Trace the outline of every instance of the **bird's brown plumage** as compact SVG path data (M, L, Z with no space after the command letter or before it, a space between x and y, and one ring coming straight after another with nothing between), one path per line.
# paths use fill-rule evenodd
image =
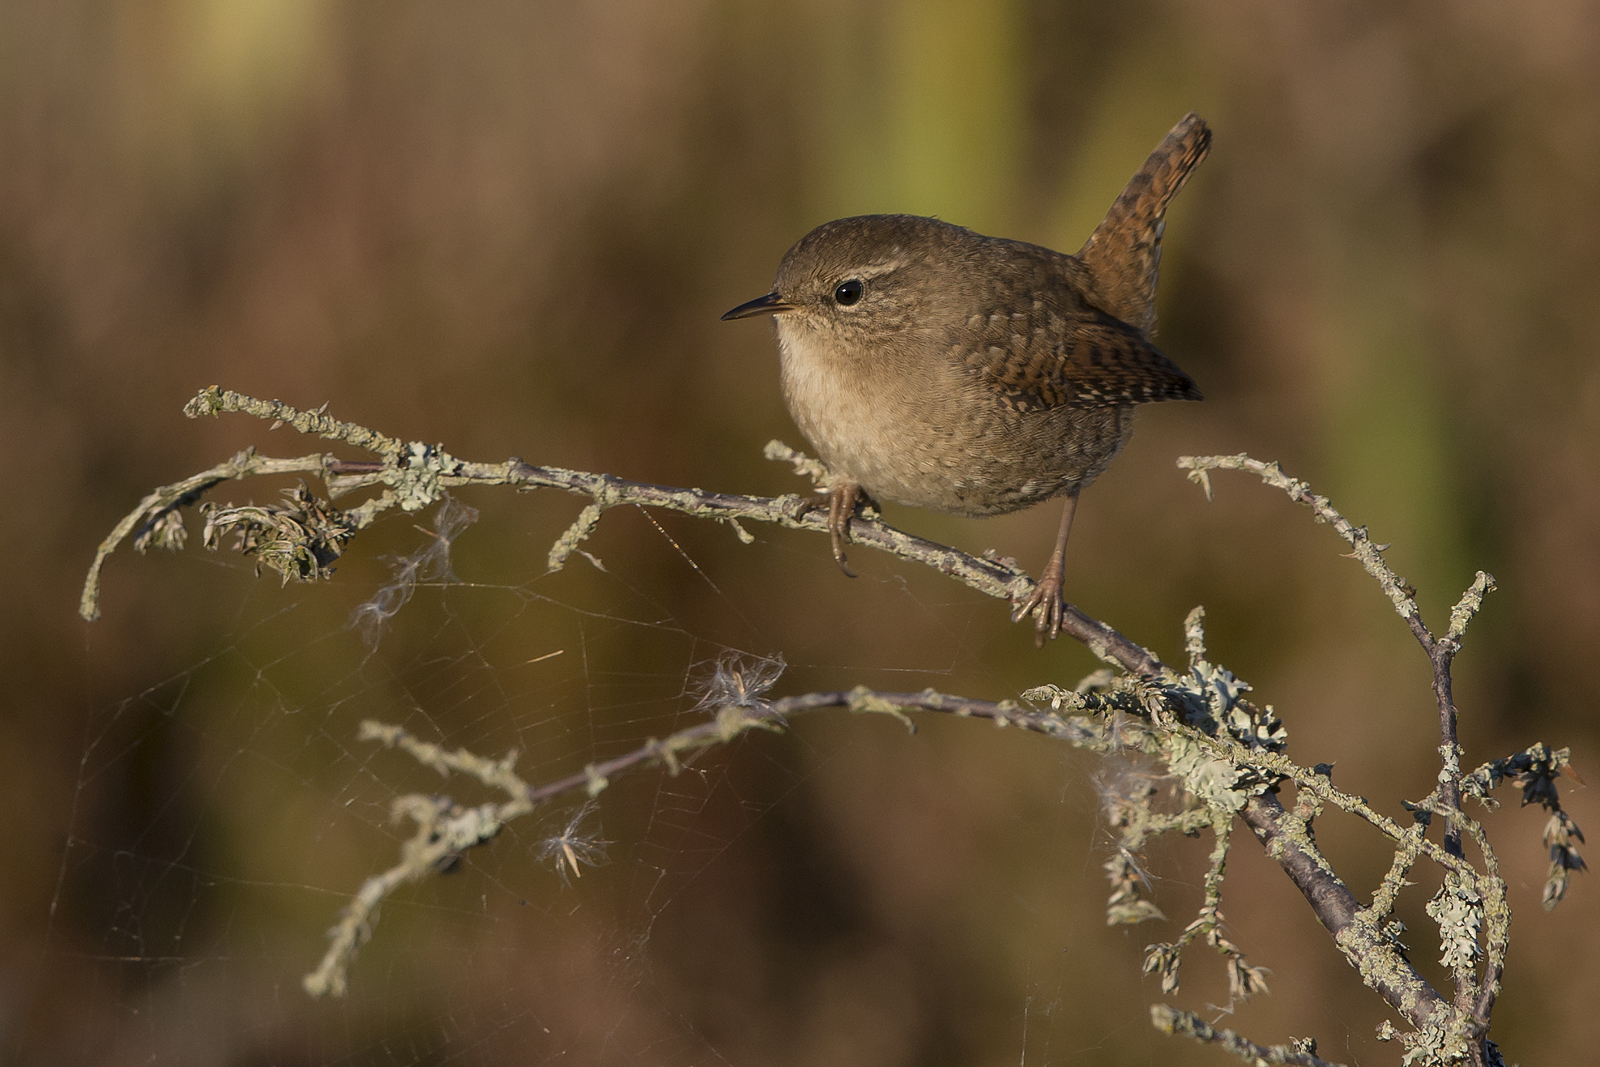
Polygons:
M835 476L833 533L838 558L856 493L966 516L1011 512L1060 494L1070 498L1057 549L1036 594L1020 611L1053 596L1049 628L1059 621L1060 558L1077 493L1105 471L1131 435L1133 407L1150 402L1201 398L1194 382L1153 344L1154 298L1166 208L1210 148L1210 131L1191 113L1155 149L1077 256L979 233L938 220L904 215L873 215L836 220L813 229L785 254L770 294L734 309L725 318L772 312L777 320L784 394L795 420Z

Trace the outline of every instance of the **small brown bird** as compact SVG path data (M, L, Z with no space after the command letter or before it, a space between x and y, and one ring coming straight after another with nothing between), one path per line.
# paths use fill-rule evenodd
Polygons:
M783 256L771 293L729 310L724 320L774 313L780 347L782 385L790 412L832 474L827 500L833 553L845 573L849 522L863 496L970 517L1009 513L1057 496L1067 497L1055 548L1032 594L1014 606L1013 622L1035 613L1037 643L1060 632L1064 552L1079 493L1106 469L1131 436L1133 407L1144 402L1202 399L1192 379L1150 343L1165 209L1209 150L1211 134L1204 121L1191 112L1163 139L1076 256L976 232L930 218L881 214L836 220L813 229Z

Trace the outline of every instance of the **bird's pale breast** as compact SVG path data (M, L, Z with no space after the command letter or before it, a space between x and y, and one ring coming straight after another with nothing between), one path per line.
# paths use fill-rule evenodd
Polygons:
M797 424L829 468L849 475L880 500L964 515L988 515L1014 511L1086 485L1105 470L1132 431L1132 408L1113 405L1027 410L1012 403L973 372L971 359L951 337L920 332L879 343L851 342L790 319L778 322L784 394Z

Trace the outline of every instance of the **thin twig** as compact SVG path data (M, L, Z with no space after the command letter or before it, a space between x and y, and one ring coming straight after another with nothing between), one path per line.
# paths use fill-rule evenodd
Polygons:
M379 483L388 487L383 495L362 506L363 526L391 506L414 511L438 498L443 489L472 485L556 489L591 498L596 511L585 513L551 553L550 564L557 567L592 529L600 512L619 505L634 504L729 522L760 521L795 529L827 531L827 516L806 507L806 497L789 493L775 498L710 492L630 481L609 475L527 464L516 457L498 465L458 460L439 447L405 443L316 411L305 412L278 401L266 401L210 386L185 406L190 418L239 411L368 450L385 458L381 463L342 460L322 453L288 460L271 460L245 453L230 463L152 493L116 527L100 548L85 583L79 610L85 619L97 618L102 563L129 534L225 480L269 473L312 473L322 475L334 495ZM984 594L1015 603L1033 591L1035 581L1012 562L977 557L900 531L878 520L856 516L851 523L852 540L911 561L922 563ZM1151 678L1159 675L1163 665L1154 654L1074 606L1066 604L1061 628L1102 659ZM773 442L768 452L792 462L793 451Z
M1187 1036L1200 1042L1216 1044L1254 1065L1288 1065L1292 1067L1341 1067L1316 1056L1314 1043L1304 1042L1288 1046L1263 1046L1247 1040L1232 1030L1215 1028L1196 1015L1159 1004L1151 1007L1151 1019L1155 1028L1170 1035Z
M593 796L606 789L614 776L645 765L665 766L674 775L696 751L728 741L750 729L779 729L790 717L824 708L843 707L861 713L888 713L904 719L906 710L988 719L998 726L1014 726L1107 751L1118 746L1109 729L1050 711L1038 711L1010 702L990 702L925 691L918 693L880 693L861 688L766 700L753 693L746 703L724 705L707 720L658 740L653 738L629 753L540 785L530 785L515 772L517 752L492 760L463 749L448 750L421 739L398 725L369 721L362 723L360 739L399 749L443 775L463 774L507 795L506 802L465 807L446 797L407 795L395 799L394 818L411 818L417 829L402 847L398 864L364 881L330 932L330 944L317 968L303 978L302 987L312 996L341 996L347 989L347 970L362 946L370 939L382 904L397 890L454 864L466 851L492 840L507 823L530 813L543 801L580 790Z
M397 888L491 838L501 825L552 796L579 789L598 794L615 774L654 762L675 773L684 756L753 728L773 728L789 715L836 705L903 716L908 709L984 717L1105 751L1129 745L1160 752L1159 732L1183 738L1255 784L1239 791L1240 817L1298 888L1366 983L1423 1032L1465 1041L1478 1061L1500 976L1509 914L1495 863L1480 827L1461 812L1460 755L1448 671L1466 628L1494 580L1481 572L1452 613L1447 636L1437 639L1422 622L1413 589L1383 561L1383 549L1306 485L1272 465L1244 457L1186 457L1179 463L1209 490L1210 469L1247 469L1310 508L1344 537L1431 658L1445 767L1435 794L1417 808L1441 815L1446 839L1442 848L1333 787L1326 774L1305 771L1273 748L1274 719L1238 697L1231 674L1205 663L1199 613L1190 619L1191 676L1174 673L1149 651L1069 604L1061 628L1138 681L1107 694L1055 692L1051 712L938 694L876 694L864 689L726 704L708 721L552 782L531 787L513 773L514 754L497 761L440 749L389 727L374 726L372 735L445 772L466 773L509 794L506 802L465 809L445 799L400 798L395 812L418 823L401 864L364 885L341 919L324 965L307 982L326 992L342 988L343 968L370 931L377 905ZM181 510L223 481L263 474L319 474L333 498L360 488L381 487L381 493L344 512L296 497L287 505L230 511L228 521L281 532L290 547L322 559L323 519L344 539L392 507L414 512L437 501L451 487L474 485L553 488L590 498L576 522L551 549L547 565L557 570L613 506L632 503L727 522L747 541L740 519L823 532L827 521L796 494L769 498L668 487L523 462L488 464L459 460L437 446L405 442L314 412L211 387L190 402L187 415L245 412L369 451L377 463L319 454L274 460L245 451L229 462L149 494L105 539L89 571L80 607L85 619L97 616L100 573L107 558L131 534L136 546L182 547ZM1455 1012L1406 960L1391 934L1380 927L1407 872L1421 854L1437 861L1484 900L1488 959L1475 989L1459 967ZM1397 857L1371 908L1362 908L1319 852L1309 831L1310 809L1287 812L1275 795L1276 784L1289 779L1305 794L1353 812L1397 842ZM936 569L985 594L1016 603L1035 586L1012 561L980 558L903 533L874 518L856 516L851 523L852 540ZM1226 729L1199 730L1185 716L1219 699L1259 729L1245 744ZM1120 710L1146 716L1143 727L1107 726L1059 714L1069 710ZM1306 1050L1256 1046L1229 1035L1270 1062L1322 1064ZM774 442L767 452L816 477L815 463ZM1471 836L1486 858L1479 874L1461 855L1461 835Z
M1364 527L1355 526L1334 509L1327 498L1314 493L1307 484L1284 474L1276 463L1266 463L1243 455L1180 457L1178 464L1211 495L1209 471L1221 469L1247 470L1312 510L1320 521L1329 523L1353 548L1352 554L1379 584L1429 659L1439 724L1441 769L1429 808L1444 816L1443 848L1454 862L1444 864L1461 877L1497 882L1496 893L1504 894L1497 877L1463 870L1462 830L1477 826L1461 812L1462 776L1458 723L1459 713L1453 702L1452 663L1468 625L1495 584L1492 576L1481 570L1452 611L1446 636L1439 638L1423 623L1413 588L1389 567L1382 554L1385 547L1373 542ZM1475 1066L1486 1062L1483 1041L1503 965L1501 944L1494 960L1487 962L1481 980L1475 982L1473 966L1464 962L1452 968L1455 987L1453 1028L1464 1041ZM1410 865L1409 846L1402 846L1384 889ZM1477 837L1488 866L1494 868L1494 858L1481 834ZM1383 914L1391 907L1392 894L1383 894ZM1487 938L1493 944L1506 935L1503 930ZM1425 849L1426 842L1417 834L1415 841Z

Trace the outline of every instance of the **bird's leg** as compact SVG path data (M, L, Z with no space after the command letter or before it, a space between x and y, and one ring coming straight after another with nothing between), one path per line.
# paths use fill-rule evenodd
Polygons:
M1055 638L1060 631L1063 609L1062 591L1064 575L1064 554L1079 495L1075 492L1067 496L1053 553L1033 590L1025 600L1014 608L1011 617L1013 622L1020 621L1037 608L1035 647L1043 648L1045 637Z
M844 545L850 541L849 525L859 505L864 504L876 510L877 502L852 479L842 476L832 476L825 493L805 498L800 503L798 515L826 507L828 511L828 528L833 555L845 576L858 577L847 565Z
M850 540L849 525L862 495L859 485L851 478L838 478L830 486L826 496L829 510L828 527L833 555L844 574L852 578L857 576L848 566L843 545Z

